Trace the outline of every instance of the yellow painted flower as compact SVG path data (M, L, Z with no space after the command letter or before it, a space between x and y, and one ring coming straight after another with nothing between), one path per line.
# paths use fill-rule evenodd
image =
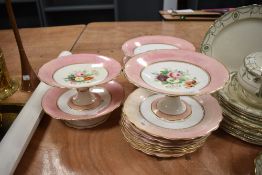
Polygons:
M84 80L84 77L75 77L75 81L79 82Z

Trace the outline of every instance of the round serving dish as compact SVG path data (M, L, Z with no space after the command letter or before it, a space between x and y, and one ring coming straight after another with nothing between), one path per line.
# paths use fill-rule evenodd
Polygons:
M225 64L230 71L238 71L241 65L244 58L251 53L261 51L262 39L262 12L262 5L258 5L254 4L254 5L245 6L237 8L236 9L224 14L213 23L207 32L202 42L201 47L201 52L218 60Z
M78 92L74 89L69 90L67 89L56 88L54 87L47 91L42 100L42 106L45 112L53 118L62 120L69 126L74 127L79 129L93 127L101 123L106 120L111 112L115 109L120 106L124 98L124 92L123 88L120 84L115 81L110 81L110 82L97 86L90 88L90 92L100 99L100 103L94 106L90 106L86 109L81 106L78 108L72 108L71 98L75 96Z
M176 96L187 95L185 96L195 95L208 94L216 91L222 88L229 79L229 74L225 66L216 60L211 58L207 56L196 52L192 52L183 50L161 50L157 51L153 51L144 53L133 57L126 63L124 71L126 76L129 81L137 86L156 92L168 95L169 96Z
M74 54L67 56L63 57L63 59L55 59L45 64L39 69L38 76L40 80L51 86L63 88L83 88L90 87L108 82L117 76L118 76L121 70L121 66L118 62L111 58L105 56L93 54Z
M200 137L206 136L219 127L219 123L221 122L222 118L222 112L220 107L216 99L209 95L198 96L193 98L191 97L184 97L181 99L189 103L193 103L195 106L192 110L191 114L187 116L173 120L168 119L159 117L153 110L152 108L148 108L147 106L153 106L154 99L162 98L166 95L160 94L156 94L152 92L146 90L142 88L139 88L129 95L124 104L123 109L123 113L130 122L132 123L140 130L150 134L151 135L157 137L165 138L171 140L183 140L192 139ZM197 105L194 104L197 103Z
M122 51L125 53L124 62L125 63L132 57L138 54L154 50L171 49L179 49L184 50L195 51L196 50L194 46L189 42L183 39L178 38L170 36L158 35L152 35L148 36L143 36L131 39L125 42L122 46Z

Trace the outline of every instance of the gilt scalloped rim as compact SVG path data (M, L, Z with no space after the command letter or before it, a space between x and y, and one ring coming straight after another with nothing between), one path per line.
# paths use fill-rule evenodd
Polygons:
M200 51L206 55L212 55L212 44L217 34L225 27L239 20L240 20L248 18L262 18L262 5L258 5L254 4L254 5L245 6L237 8L233 11L228 12L226 13L215 21L210 27L204 38L204 39L201 44Z

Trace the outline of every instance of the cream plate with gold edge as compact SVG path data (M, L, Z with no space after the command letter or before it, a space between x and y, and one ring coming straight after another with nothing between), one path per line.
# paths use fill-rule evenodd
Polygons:
M195 139L183 140L172 140L159 137L155 137L137 128L129 121L124 113L122 113L122 117L120 122L121 128L121 130L127 142L129 142L133 148L137 149L147 154L159 157L179 157L192 152L199 148L199 147L203 145L208 135L204 137L199 137Z
M246 103L248 102L239 96L241 88L237 79L237 74L238 73L234 72L232 74L231 72L231 77L230 81L222 90L218 91L218 95L222 97L224 101L225 101L240 111L243 111L248 114L252 116L256 116L258 118L262 118L262 112L261 108L255 106L248 103Z
M216 20L213 24L209 29L204 38L201 45L201 52L207 55L215 58L223 63L227 66L230 71L238 71L240 66L241 66L242 62L246 56L253 52L261 51L262 39L262 5L250 5L248 6L240 7L236 9L225 14Z

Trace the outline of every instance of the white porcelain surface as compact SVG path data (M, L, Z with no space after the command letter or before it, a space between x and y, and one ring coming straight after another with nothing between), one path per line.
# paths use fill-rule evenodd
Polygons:
M92 93L90 92L89 88L84 88L80 89L81 88L77 89L78 94L77 92L75 95L72 99L73 104L80 106L89 105L95 102L96 100L96 96Z
M153 43L155 44L147 44L139 46L134 49L134 55L135 55L146 52L154 50L170 49L179 49L176 46L167 44L157 44Z
M261 51L262 39L262 5L251 5L250 6L240 7L235 10L225 14L216 20L207 33L202 43L201 48L201 52L207 55L215 58L223 63L228 67L230 71L238 71L241 65L244 58L251 53Z
M55 81L63 86L67 86L69 85L72 87L78 88L83 87L89 87L93 85L97 84L102 81L106 78L108 74L107 70L103 67L103 64L72 64L74 65L69 65L62 68L61 68L54 73L53 77ZM74 80L72 80L68 77L73 76L75 76ZM86 80L85 77L89 77Z
M122 52L123 50L125 56L124 60L124 64L125 63L132 57L136 55L150 51L157 50L169 49L176 50L185 50L194 51L196 50L193 44L183 39L174 37L173 36L157 35L150 35L146 36L142 36L134 38L131 39L125 42L122 46Z
M205 87L209 84L210 78L208 73L204 70L199 67L192 64L178 61L162 61L164 62L160 62L149 65L141 72L141 76L144 81L151 86L152 86L158 89L162 89L175 92L182 93L194 93ZM196 84L192 87L187 86L186 82L187 82L186 78L190 81L192 80L196 81ZM159 80L162 78L159 76L164 75L163 72L168 72L167 78L165 82Z
M93 87L95 88L91 88L90 91L93 92L95 91L101 98L102 99L101 104L97 107L93 109L85 110L76 110L69 107L68 102L71 98L72 97L76 95L77 91L74 89L69 90L60 96L57 102L58 107L65 113L73 115L77 117L77 116L90 115L90 116L98 114L99 112L100 111L104 109L109 105L111 100L111 96L109 92L104 88L100 87Z
M165 118L161 118L154 113L151 108L152 103L156 98L165 96L162 94L156 94L152 92L146 90L142 88L138 88L133 92L129 95L124 104L123 109L123 113L130 122L140 130L151 135L155 137L161 137L167 139L173 140L184 139L191 139L206 136L211 132L216 129L217 129L222 119L222 112L220 107L218 103L212 96L208 95L203 95L192 98L193 97L182 97L182 101L183 100L190 104L192 111L191 115L185 117L177 120L172 120Z
M244 60L244 62L239 71L238 74L237 78L239 83L247 93L251 94L251 96L256 96L253 98L262 98L262 52L258 52L248 55Z
M191 115L184 119L174 121L164 120L155 115L151 109L152 102L157 99L165 96L161 94L154 94L154 95L147 97L147 99L142 102L140 106L140 110L145 119L151 123L157 126L169 129L180 129L189 128L197 124L202 120L204 116L204 112L203 108L200 103L198 103L195 99L190 97L182 96L181 99L190 105L192 109L192 115Z
M157 108L162 112L169 115L178 115L184 113L186 110L186 106L181 100L180 96L174 97L165 96L164 98L160 100L157 104Z

